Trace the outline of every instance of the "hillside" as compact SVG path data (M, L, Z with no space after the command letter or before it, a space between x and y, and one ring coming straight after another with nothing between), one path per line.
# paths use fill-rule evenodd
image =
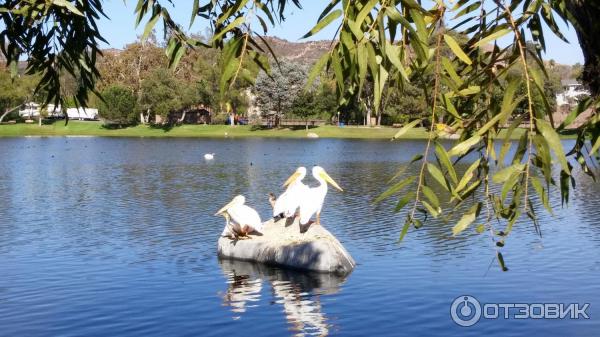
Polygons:
M327 40L319 41L293 42L276 37L267 37L265 38L275 54L279 58L288 60L304 64L314 64L322 55L330 50L331 42Z

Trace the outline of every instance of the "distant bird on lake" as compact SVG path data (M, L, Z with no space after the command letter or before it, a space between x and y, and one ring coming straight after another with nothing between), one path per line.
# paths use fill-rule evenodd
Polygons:
M207 160L213 160L214 158L215 153L206 153L208 154L204 154L204 159Z
M309 190L304 193L299 206L300 212L300 224L305 225L309 222L313 214L316 214L316 219L315 224L320 226L320 215L328 189L327 182L342 192L343 190L326 172L321 166L314 166L312 170L312 175L320 184L319 186L307 189Z
M248 234L255 232L262 232L262 223L259 215L256 210L246 205L245 204L245 197L242 195L237 195L226 205L219 210L214 216L220 215L224 216L226 220L226 226L221 236L231 236L234 238L248 238Z
M273 205L273 216L277 217L282 215L286 218L294 217L303 197L306 197L309 188L302 181L306 175L307 171L305 167L298 167L294 173L282 185L288 189L276 199Z

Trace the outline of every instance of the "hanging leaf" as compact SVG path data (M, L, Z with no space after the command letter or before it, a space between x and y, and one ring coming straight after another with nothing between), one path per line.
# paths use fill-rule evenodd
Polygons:
M481 206L481 203L477 203L468 210L461 218L458 222L452 229L453 235L455 236L459 234L466 229L474 222Z
M399 138L406 134L409 131L414 128L417 124L421 122L420 118L415 120L405 125L393 136L392 140L398 139Z
M472 147L477 144L481 140L481 136L477 135L474 136L458 144L451 149L448 153L449 156L461 156L465 154Z
M446 43L457 57L466 64L471 65L472 63L471 59L468 56L461 48L454 38L453 39L450 35L444 34L444 39Z
M548 122L544 120L540 119L536 119L536 125L538 129L547 141L549 146L555 154L557 159L561 165L563 171L570 175L570 170L560 137Z
M404 188L413 182L417 178L414 176L410 176L399 182L395 184L376 198L373 203L378 203L391 196L391 195L395 194L399 192Z
M330 13L322 19L318 21L318 22L309 32L302 36L302 39L307 38L314 35L320 31L342 15L342 11L339 9L336 10Z
M488 35L474 44L473 45L474 49L476 47L484 46L490 42L496 40L505 35L511 32L511 29L507 28L506 28L495 31L495 32L489 35Z
M503 183L512 175L516 172L521 172L525 169L525 165L526 164L516 163L497 172L492 176L492 180L493 182L498 184Z

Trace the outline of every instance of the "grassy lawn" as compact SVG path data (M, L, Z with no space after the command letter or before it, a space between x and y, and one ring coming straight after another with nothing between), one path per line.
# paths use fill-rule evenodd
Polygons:
M67 127L63 121L58 121L52 124L39 126L35 124L8 124L0 125L0 137L37 136L104 136L127 137L215 137L219 138L228 137L269 137L292 138L304 138L308 135L304 127L293 129L288 128L276 129L256 129L250 126L204 125L185 125L168 128L164 128L141 125L116 129L111 129L103 127L101 122L89 121L70 121ZM323 138L385 139L389 141L399 129L388 127L380 127L376 128L348 126L342 128L335 126L320 126L311 128L307 132L312 132ZM423 128L414 128L401 138L408 139L427 139L428 132ZM511 138L518 139L523 134L524 130L516 129ZM502 131L499 137L503 137Z
M101 136L142 137L271 137L294 138L305 138L308 134L304 128L294 129L285 128L279 129L254 129L250 126L204 125L184 125L166 129L141 125L117 129L104 128L101 122L85 121L70 121L67 127L63 121L58 121L52 124L39 126L35 124L22 124L0 125L0 137L31 136L55 136L78 135ZM308 130L324 138L350 138L373 139L389 139L399 130L387 127L376 128L321 126L312 128ZM417 128L410 131L404 138L415 139L427 139L427 132L423 129Z

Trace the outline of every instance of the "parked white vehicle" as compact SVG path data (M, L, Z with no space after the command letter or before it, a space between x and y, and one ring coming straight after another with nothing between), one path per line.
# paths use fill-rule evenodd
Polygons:
M77 108L67 108L67 114L69 119L84 120L98 120L98 109L94 108L85 108L79 107ZM19 115L24 118L37 118L40 114L40 107L41 105L34 102L30 102L24 104L22 109L19 111ZM56 106L53 104L48 104L46 108L46 114L43 114L47 117L59 118L64 116L61 110L61 106Z
M41 105L34 102L24 103L22 110L19 110L19 115L24 118L29 118L38 117L40 114L40 107ZM46 112L45 116L50 117L62 117L61 109L60 105L56 106L53 104L48 104L46 107Z
M98 109L92 108L84 108L81 107L77 108L68 108L67 110L67 114L69 118L69 119L88 120L97 120L98 118Z

